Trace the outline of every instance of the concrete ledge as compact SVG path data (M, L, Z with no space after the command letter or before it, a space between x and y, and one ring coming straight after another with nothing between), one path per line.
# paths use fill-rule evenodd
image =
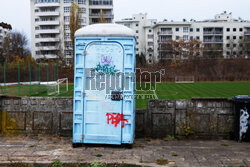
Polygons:
M191 100L149 100L148 105L148 109L138 110L136 112L136 137L143 137L164 138L168 136L205 137L220 138L220 137L227 138L232 137L234 133L234 116L233 103L230 99L224 98L194 98ZM57 134L63 136L72 136L73 114L73 98L55 98L33 97L18 97L0 96L0 132L5 135L22 134Z

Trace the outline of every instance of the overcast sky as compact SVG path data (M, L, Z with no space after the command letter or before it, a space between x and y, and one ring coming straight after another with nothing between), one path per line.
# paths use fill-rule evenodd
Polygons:
M224 11L232 12L234 18L242 17L241 18L250 20L250 0L186 0L148 0L114 0L114 8L115 20L117 20L128 17L131 17L132 14L139 13L148 13L148 17L156 19L161 22L165 18L169 20L182 20L184 17L188 20L192 18L196 20L201 20L206 19L213 18L215 14L220 13ZM6 22L12 25L14 29L25 33L30 40L30 0L0 0L0 22Z

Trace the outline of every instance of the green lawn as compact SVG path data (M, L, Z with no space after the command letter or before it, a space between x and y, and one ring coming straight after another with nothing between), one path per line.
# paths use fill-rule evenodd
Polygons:
M173 100L182 99L190 99L194 97L225 97L230 98L237 95L250 95L250 82L196 82L198 83L187 84L165 83L158 83L156 89L156 93L159 99L169 99ZM63 91L60 95L55 94L51 95L48 95L47 90L47 85L41 85L40 87L37 85L32 86L31 91L29 86L25 85L26 86L21 86L20 91L20 96L31 96L54 97L73 97L73 84L69 84L69 91L67 92L64 84L61 89ZM153 98L150 96L144 99L137 99L136 104L137 109L142 109L147 108L147 100ZM18 96L18 86L7 86L7 95ZM137 91L137 94L153 94L153 91ZM0 93L3 93L3 86L0 90Z

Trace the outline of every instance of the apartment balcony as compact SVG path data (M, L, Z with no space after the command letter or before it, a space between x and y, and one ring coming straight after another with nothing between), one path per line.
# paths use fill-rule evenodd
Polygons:
M60 22L58 21L39 21L34 23L36 24L34 25L39 25L37 26L44 25L60 25Z
M36 47L36 51L47 51L54 50L58 50L58 47L56 46L38 46L40 47Z
M157 42L161 44L162 43L168 43L173 39L171 38L164 40L158 40Z
M59 57L55 54L43 54L45 55L39 54L41 55L36 55L35 58L38 59L55 59Z
M159 30L158 35L172 35L173 33L173 31L160 31Z
M59 16L60 14L60 13L55 11L52 11L48 12L37 12L36 11L35 16L41 17L39 16Z
M36 43L39 42L60 42L60 39L58 38L37 38L35 39Z
M61 32L57 29L45 29L43 30L37 30L36 29L35 34L58 34Z
M223 35L223 31L204 31L203 33L207 35Z
M102 14L102 15L99 13L92 13L88 16L91 18L98 18L102 17L107 18L112 18L113 20L114 16L112 13Z
M60 5L60 3L58 2L45 2L41 3L37 3L36 2L35 7L39 8L42 7L59 7Z
M204 41L202 42L207 43L223 43L223 39L204 39Z
M245 31L244 34L246 35L250 35L250 31Z

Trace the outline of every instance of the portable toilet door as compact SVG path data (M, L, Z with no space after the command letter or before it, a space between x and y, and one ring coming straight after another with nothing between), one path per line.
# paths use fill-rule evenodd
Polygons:
M74 104L73 127L73 143L108 144L113 144L117 145L124 144L132 144L134 139L135 127L135 44L134 31L122 25L112 24L96 24L94 25L87 26L75 32L75 65Z

